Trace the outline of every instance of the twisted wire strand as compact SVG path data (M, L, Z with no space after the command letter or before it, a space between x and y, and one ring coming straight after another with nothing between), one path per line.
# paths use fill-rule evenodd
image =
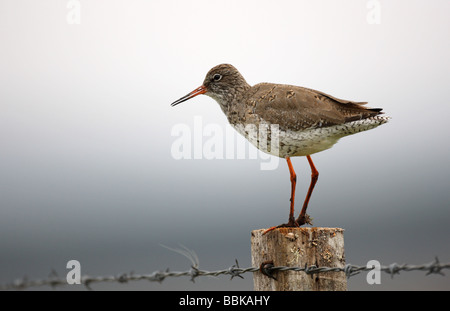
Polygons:
M193 252L185 249L183 255L190 259L192 264L191 269L184 271L171 271L167 269L163 271L159 270L147 274L124 273L114 276L93 276L85 275L81 277L81 283L88 289L92 289L91 284L108 282L123 283L145 280L151 282L163 282L166 278L177 277L189 277L193 283L197 277L211 276L230 275L232 280L235 277L243 278L242 274L260 271L259 267L240 268L237 259L232 266L224 269L214 271L200 270L198 266L199 261L197 255ZM343 272L349 278L364 271L369 271L375 269L375 267L361 266L347 264L343 267L318 267L313 265L301 267L276 266L266 269L266 272L271 273L278 271L292 271L303 272L309 274L313 274L331 272ZM387 266L381 266L379 270L388 273L392 277L402 271L427 271L426 275L434 274L445 275L441 270L450 269L450 263L440 263L437 256L434 261L426 264L418 265L400 264L394 263ZM8 284L0 285L0 290L21 290L33 287L39 287L46 286L55 287L68 285L66 278L62 278L57 276L56 272L52 271L48 277L43 279L29 280L26 278L18 279Z

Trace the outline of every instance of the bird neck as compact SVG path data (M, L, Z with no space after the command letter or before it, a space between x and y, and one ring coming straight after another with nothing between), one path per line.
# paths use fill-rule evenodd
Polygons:
M244 103L247 91L252 87L244 81L244 83L240 83L239 86L232 88L221 94L211 94L210 96L218 102L222 110L226 114L235 107L243 104Z

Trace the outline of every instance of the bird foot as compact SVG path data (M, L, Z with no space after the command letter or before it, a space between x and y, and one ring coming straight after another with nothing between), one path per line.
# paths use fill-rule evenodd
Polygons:
M312 219L307 213L304 217L300 217L296 220L293 219L289 219L288 223L279 225L280 226L275 226L268 229L263 232L263 235L267 234L269 232L274 230L278 228L286 228L299 227L305 224L313 225L312 224Z
M278 228L286 228L299 227L299 225L296 221L294 224L288 224L290 223L284 224L280 224L282 225L272 227L264 231L263 234L264 235L271 231L272 231Z
M305 224L313 225L312 221L313 219L307 214L303 215L305 216L299 216L296 221L297 222L299 226L301 226Z

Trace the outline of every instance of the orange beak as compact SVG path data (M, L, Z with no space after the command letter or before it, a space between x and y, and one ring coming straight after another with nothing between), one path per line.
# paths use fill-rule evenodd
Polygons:
M206 87L203 85L193 91L177 100L171 104L172 107L177 105L194 97L198 95L206 93L207 91Z

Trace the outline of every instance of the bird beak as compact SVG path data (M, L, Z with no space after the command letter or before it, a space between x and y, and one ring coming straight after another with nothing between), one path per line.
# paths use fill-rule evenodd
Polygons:
M203 85L193 91L182 97L171 104L172 107L177 105L194 97L198 95L206 93L207 91L206 87Z

